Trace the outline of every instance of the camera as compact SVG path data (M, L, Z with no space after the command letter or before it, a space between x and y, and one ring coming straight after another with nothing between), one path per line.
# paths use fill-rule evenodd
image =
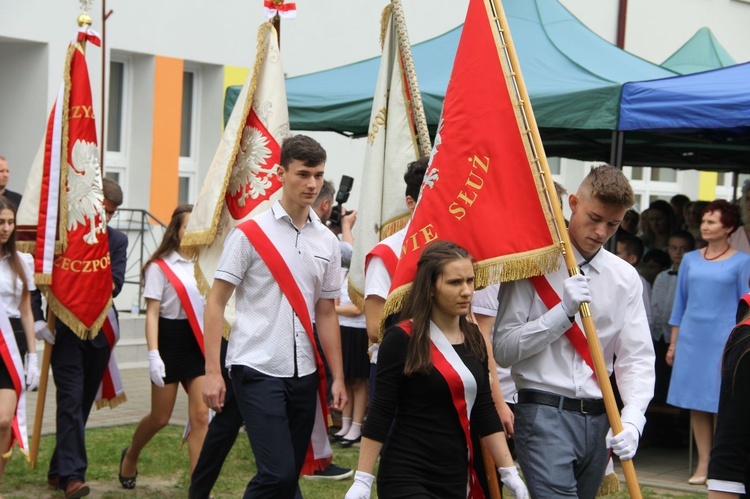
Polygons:
M348 200L353 184L354 179L344 174L341 179L335 200L336 204L332 209L332 211L328 221L329 226L334 227L340 227L341 221L341 217L353 212L348 210L342 215L341 211L343 203L344 203Z

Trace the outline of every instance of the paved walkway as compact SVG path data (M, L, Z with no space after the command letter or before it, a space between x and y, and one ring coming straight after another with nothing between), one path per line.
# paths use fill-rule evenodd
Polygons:
M673 493L706 494L706 488L702 486L692 486L687 484L688 472L688 453L686 448L668 449L657 447L639 449L634 462L637 474L641 485L656 489ZM150 382L147 368L122 369L121 373L128 401L114 409L93 410L89 420L89 427L101 427L136 424L150 410ZM45 411L42 429L42 434L54 433L55 393L54 385L50 376L50 387L46 396ZM176 405L170 423L184 427L187 417L187 397L183 390L179 390ZM37 399L35 392L28 398L27 407L28 420L33 420ZM615 467L622 480L623 476L618 461Z

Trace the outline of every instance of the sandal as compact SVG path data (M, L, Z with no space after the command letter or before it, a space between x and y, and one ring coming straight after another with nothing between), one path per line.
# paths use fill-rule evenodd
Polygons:
M131 477L125 477L121 474L123 462L129 447L123 449L121 456L120 465L118 472L118 478L121 485L124 489L131 490L136 487L136 481L138 474L137 467L135 476Z

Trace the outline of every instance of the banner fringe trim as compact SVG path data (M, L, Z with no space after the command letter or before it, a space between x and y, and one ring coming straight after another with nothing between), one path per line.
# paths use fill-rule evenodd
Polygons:
M379 232L380 241L381 241L394 234L405 227L411 219L412 214L409 211L393 217L385 221L380 225Z
M99 410L105 407L112 409L128 401L126 394L124 393L120 394L109 400L105 399L97 400L96 403L96 409Z
M108 300L107 303L100 314L89 328L85 325L67 308L54 296L48 286L45 286L42 291L50 309L64 324L70 328L73 333L83 340L87 340L94 339L99 333L107 317L110 307L114 305L111 296Z

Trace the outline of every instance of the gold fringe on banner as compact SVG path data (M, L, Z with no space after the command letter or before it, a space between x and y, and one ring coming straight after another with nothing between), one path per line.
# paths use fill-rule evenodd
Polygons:
M36 243L32 241L17 241L16 244L17 249L19 252L28 253L33 255L35 252Z
M67 186L69 154L68 152L69 132L69 115L70 95L72 84L70 70L72 62L72 58L76 50L80 50L85 57L85 51L81 42L77 42L70 47L66 56L64 75L65 86L63 103L62 128L62 137L60 167L60 174L59 213L57 222L59 237L59 241L55 241L55 254L61 253L67 249L68 237L67 229L68 209L68 190ZM61 244L58 252L57 243Z
M48 286L52 284L52 274L35 273L34 279L37 286Z
M490 259L479 262L474 264L476 289L481 289L492 284L527 278L538 275L542 275L559 270L561 249L559 245L552 245L546 247L512 255ZM379 341L382 340L385 320L388 316L400 312L411 289L413 283L407 283L394 290L389 294L384 307L379 328Z
M99 333L107 317L109 310L113 303L112 298L109 298L106 306L91 326L87 327L68 309L51 293L48 286L43 286L41 289L47 301L48 305L56 317L60 320L74 332L77 336L83 340L89 340L95 338Z
M358 289L350 279L348 279L348 293L349 297L352 302L360 311L364 312L364 303L365 299L364 292Z
M620 490L620 482L616 473L610 473L604 477L596 497L607 496L615 493Z
M111 400L103 399L96 401L96 409L98 410L108 406L111 410L120 405L128 400L124 391L122 394L118 395Z
M381 223L379 230L379 237L381 241L394 234L405 227L411 218L411 212L406 212Z
M270 22L264 22L259 28L257 36L257 51L250 86L246 97L240 122L237 132L229 162L229 166L226 171L220 195L217 201L212 221L210 228L186 233L181 243L181 247L205 245L209 245L214 242L222 210L224 206L226 193L232 172L240 147L245 126L249 112L252 106L253 99L257 86L258 72L264 56L267 56L267 51L263 51L266 34L270 30L270 36L274 36L275 29Z

